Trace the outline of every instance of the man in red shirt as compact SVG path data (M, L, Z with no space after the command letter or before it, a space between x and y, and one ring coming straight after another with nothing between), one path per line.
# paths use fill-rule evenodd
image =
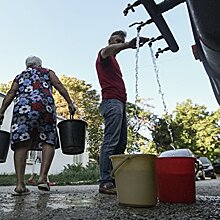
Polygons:
M109 45L104 48L100 50L96 62L96 68L99 80L100 85L102 90L102 101L100 107L100 112L104 118L105 124L104 138L103 143L101 147L100 158L100 179L99 192L107 194L116 194L115 186L110 174L112 169L112 165L111 161L109 157L116 154L123 154L126 148L127 140L127 128L126 109L125 109L127 97L125 86L120 68L118 63L115 57L120 51L131 48L135 50L137 41L136 38L132 39L131 41L125 42L126 33L120 30L112 33L108 41ZM139 42L139 46L143 46L148 40L147 38L140 37Z

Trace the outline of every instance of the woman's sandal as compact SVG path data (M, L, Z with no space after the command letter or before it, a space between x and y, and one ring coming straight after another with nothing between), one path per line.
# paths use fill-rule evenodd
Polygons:
M38 185L38 189L44 191L50 191L50 187L48 183L39 183Z
M11 194L14 196L22 196L29 195L30 194L30 190L27 188L26 188L22 191L19 192L15 190L17 189L15 188L13 193Z

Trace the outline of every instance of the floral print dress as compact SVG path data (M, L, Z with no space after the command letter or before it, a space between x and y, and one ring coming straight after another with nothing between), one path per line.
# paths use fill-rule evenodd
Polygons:
M55 146L57 149L59 145L56 127L56 110L52 93L52 87L49 76L49 69L42 68L38 67L29 67L24 71L20 74L16 76L14 80L18 83L18 90L16 94L11 127L11 147L13 151L16 147L16 143L28 140L31 140L31 150L41 150L44 143L50 144Z

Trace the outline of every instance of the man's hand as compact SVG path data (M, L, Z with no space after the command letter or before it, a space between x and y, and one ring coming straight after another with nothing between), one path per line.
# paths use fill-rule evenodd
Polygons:
M128 44L129 48L136 49L137 47L137 37L134 38L128 42ZM141 37L139 39L139 47L142 47L145 43L149 41L149 38Z

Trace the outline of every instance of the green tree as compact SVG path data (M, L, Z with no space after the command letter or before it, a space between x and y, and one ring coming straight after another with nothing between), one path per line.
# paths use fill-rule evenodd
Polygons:
M162 146L163 150L170 146L171 141L166 122L169 121L171 130L173 135L174 143L175 148L188 148L197 155L205 156L213 160L215 159L219 152L220 138L220 128L219 119L220 109L215 112L208 112L206 106L202 105L193 104L191 100L189 99L184 102L176 105L173 115L166 116L166 120L165 118L157 119L157 122L155 122L155 128L152 133L153 133L154 140L157 145Z
M0 86L0 90L1 92L6 94L9 90L12 84L12 81L7 82L9 83L1 83Z
M151 131L153 139L154 144L151 144L153 147L155 143L158 153L163 151L171 149L171 136L168 130L168 124L170 125L169 127L172 132L172 136L174 141L173 145L176 149L181 148L188 148L197 155L201 156L205 156L213 160L219 155L220 151L220 123L219 119L220 113L220 109L215 112L208 112L206 107L202 105L193 104L191 100L189 99L184 102L180 104L177 104L173 114L168 115L164 115L160 118L156 116L151 120L153 120L152 124L154 125Z
M151 128L152 142L154 142L149 145L152 147L156 147L156 150L158 154L166 150L170 150L172 149L173 141L173 135L172 123L171 119L172 115L163 115L162 118L161 118L156 115L153 115L155 116L151 118L152 120L151 124L152 124Z
M68 77L63 75L59 78L63 84L68 91L72 100L74 101L77 110L74 118L84 120L88 125L87 129L88 133L88 138L87 140L89 148L88 149L91 159L98 160L99 150L102 141L103 133L103 121L101 116L99 112L98 106L100 101L100 97L97 93L96 90L92 89L92 85L88 84L84 81L78 79L74 77ZM69 114L66 102L60 95L58 91L54 90L54 97L57 108L57 114L63 117L69 118Z
M71 99L73 99L77 108L75 118L82 119L88 123L88 139L90 158L98 160L99 156L99 150L102 143L103 137L103 133L104 123L99 111L98 105L99 107L100 98L97 94L96 90L92 90L92 86L90 84L86 84L85 81L79 80L73 77L67 77L63 75L60 79L69 92ZM144 150L147 146L148 142L148 138L144 134L151 120L152 114L149 110L151 106L147 105L147 100L143 99L139 99L136 107L136 105L129 102L127 104L128 132L128 139L127 152L139 152ZM56 103L57 108L57 112L63 117L68 118L68 110L65 102L58 92L54 90L54 95Z
M153 114L151 113L150 108L153 107L148 104L146 99L139 99L136 104L135 104L128 102L126 107L127 109L128 131L128 141L127 150L129 153L134 152L141 152L146 151L147 145L148 147L149 138L147 137L148 129L151 125L151 118Z
M215 152L216 149L219 149L220 141L219 136L220 132L219 119L219 114L220 114L219 110L215 112L208 112L206 106L202 105L193 104L191 100L186 100L186 101L176 106L174 123L175 131L175 145L181 148L187 148L191 149L194 153L199 155L209 157L212 161L216 157Z

